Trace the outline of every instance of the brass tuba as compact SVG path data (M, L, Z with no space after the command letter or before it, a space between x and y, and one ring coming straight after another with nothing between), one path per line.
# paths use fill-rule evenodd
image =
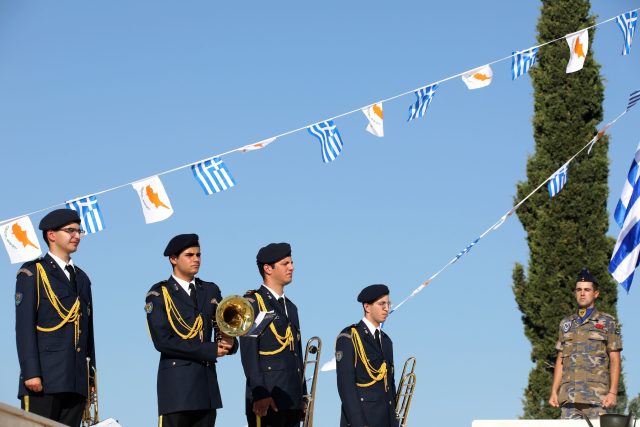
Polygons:
M405 361L396 397L396 417L399 421L400 427L406 427L406 424L411 402L416 384L416 376L414 372L416 363L416 357L410 357Z
M88 385L87 398L83 412L81 424L81 427L88 427L98 423L99 422L98 405L98 389L97 372L95 368L90 365L91 358L87 357L86 360Z
M245 335L250 329L253 324L255 316L254 311L250 303L245 298L238 295L232 295L224 298L218 305L215 315L215 325L217 330L223 334L231 337L235 337Z
M303 423L303 427L313 427L313 416L315 400L315 394L318 371L318 367L322 345L321 339L316 336L309 339L307 343L304 358L302 382L307 381L306 371L308 365L312 365L311 382L308 392L304 397L306 400L307 405Z

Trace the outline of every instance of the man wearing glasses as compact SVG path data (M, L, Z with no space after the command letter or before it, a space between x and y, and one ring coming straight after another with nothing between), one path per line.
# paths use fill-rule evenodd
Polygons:
M16 339L20 370L19 390L18 395L23 409L70 426L79 427L88 390L87 358L92 368L95 364L91 283L87 275L75 265L70 255L76 251L84 231L80 227L80 218L73 209L57 209L44 216L39 225L49 250L45 257L23 264L17 275L15 300L16 306Z
M562 406L561 417L565 419L582 419L581 412L590 418L596 418L605 413L605 408L613 408L617 402L617 395L621 364L621 354L622 346L619 328L611 315L598 311L595 307L596 300L599 296L598 283L586 268L579 273L575 287L575 295L578 307L574 313L560 322L558 341L555 347L558 351L549 402L551 406L557 407Z
M398 422L395 415L396 388L394 381L393 346L390 337L380 329L382 324L386 319L391 306L388 286L381 284L376 284L364 288L358 296L357 301L363 304L364 316L360 323L345 327L336 339L337 386L342 403L340 427L398 427Z

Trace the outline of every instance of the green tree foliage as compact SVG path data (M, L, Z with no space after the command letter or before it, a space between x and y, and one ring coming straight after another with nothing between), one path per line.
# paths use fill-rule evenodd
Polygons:
M574 311L576 304L573 291L577 274L585 265L600 282L600 297L597 303L599 309L616 316L617 286L607 271L614 241L607 236L608 216L606 205L608 190L608 140L605 135L595 146L590 155L582 154L571 163L568 170L568 182L562 191L551 200L547 191L540 190L518 210L518 216L526 232L530 255L527 271L518 263L513 270L513 291L522 316L525 334L532 344L531 360L534 364L524 395L524 419L559 418L560 411L548 405L556 354L555 348L560 320ZM562 40L540 48L537 63L530 71L534 90L534 111L533 126L536 152L527 161L527 181L517 184L517 200L523 198L561 166L594 136L603 117L603 86L599 67L590 49L583 70L569 74L565 72L570 53L567 43ZM539 43L550 41L594 24L595 18L589 15L589 0L543 0L537 29ZM623 409L626 405L624 383L621 378L619 399ZM590 30L590 47L595 32Z
M636 417L640 417L640 394L638 394L635 398L630 401L628 407L628 412L630 412L634 413Z

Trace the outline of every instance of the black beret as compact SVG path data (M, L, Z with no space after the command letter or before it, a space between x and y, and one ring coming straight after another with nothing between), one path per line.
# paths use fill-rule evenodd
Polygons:
M286 257L291 256L291 246L287 243L283 242L281 243L271 243L266 246L261 248L258 252L256 258L257 264L272 264L281 260Z
M382 284L375 284L366 287L360 292L356 300L361 303L370 303L380 298L381 297L390 293L389 289L386 285Z
M191 247L200 246L199 242L199 238L197 234L181 234L172 238L167 245L164 251L164 256L178 255L185 249Z
M80 218L78 214L75 210L69 209L58 209L48 213L48 214L43 217L39 224L39 229L43 231L54 230L71 223L75 223L80 224L81 222Z
M586 267L581 270L577 277L576 282L585 282L598 283L596 279L589 271Z

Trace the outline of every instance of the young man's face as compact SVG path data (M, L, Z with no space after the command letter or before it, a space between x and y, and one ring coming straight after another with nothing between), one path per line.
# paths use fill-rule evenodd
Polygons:
M599 291L594 289L594 284L590 282L577 282L575 288L576 300L578 304L579 308L590 308L595 305L595 301L599 295Z
M273 268L271 265L265 265L265 272L269 276L271 281L284 286L291 283L294 269L293 261L291 255L273 264Z
M183 279L187 278L191 279L198 273L201 261L201 254L199 245L184 250L177 256L170 256L170 261L174 268L176 275Z
M81 229L79 224L75 223L70 223L57 230L49 230L47 233L50 249L51 247L55 253L63 252L69 254L73 253L77 250L81 237Z
M365 303L364 308L366 314L369 320L375 322L373 323L381 324L385 321L388 316L390 308L390 302L389 295L385 295L371 304Z

